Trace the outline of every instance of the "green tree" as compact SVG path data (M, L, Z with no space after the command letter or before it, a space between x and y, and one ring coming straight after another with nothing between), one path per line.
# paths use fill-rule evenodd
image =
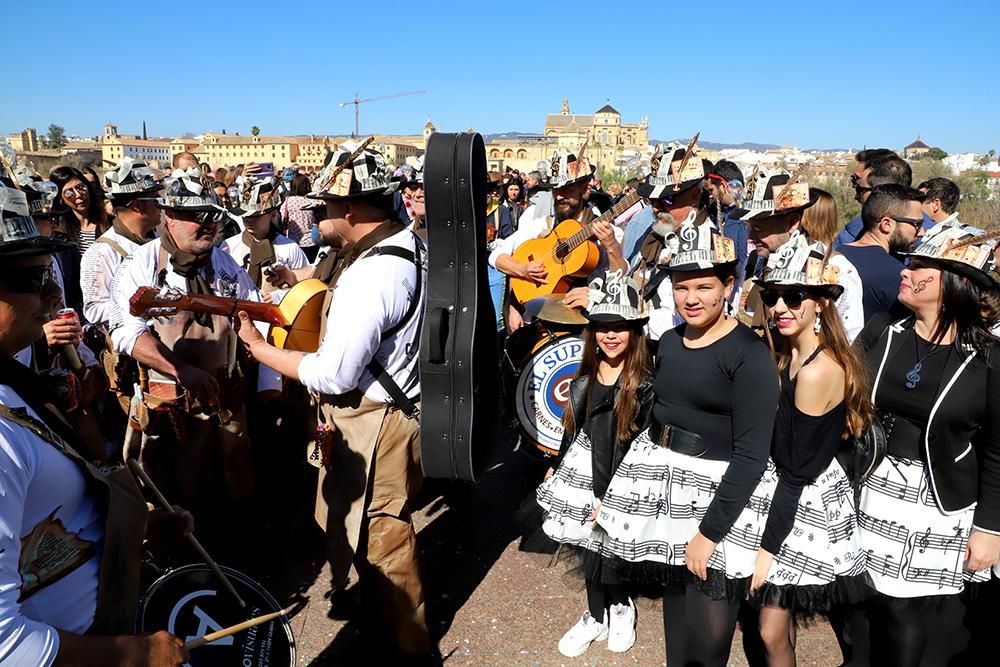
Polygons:
M46 148L53 149L57 149L66 145L67 141L65 134L64 128L55 124L50 124L48 128L47 134L43 140L43 144Z
M923 156L924 159L943 160L948 154L940 148L936 147L931 147Z
M258 126L254 125L253 127L252 125L251 132L252 136L259 136L260 134L260 129Z

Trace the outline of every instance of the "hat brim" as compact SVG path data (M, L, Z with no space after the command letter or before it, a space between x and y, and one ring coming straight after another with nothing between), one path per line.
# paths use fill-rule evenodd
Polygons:
M108 193L107 197L113 204L126 204L132 201L143 199L156 199L158 194L162 191L163 187L159 186L153 189L138 192L128 193Z
M580 183L585 181L589 181L592 177L592 174L588 174L572 180L558 183L551 183L550 186L552 190L569 187ZM502 185L502 181L497 183L498 186Z
M806 204L800 206L777 210L754 211L749 209L736 209L733 213L732 218L746 222L759 221L788 215L803 211L812 206L819 200L819 192L814 189L810 189L809 200Z
M327 200L345 200L382 196L392 194L400 188L401 182L397 181L392 181L384 188L376 190L371 190L354 193L344 196L336 195L326 192L309 193L305 196L312 199Z
M229 209L230 214L242 217L258 217L272 213L276 211L280 208L280 204L260 210L248 211L238 208Z
M691 189L702 183L704 179L701 178L683 182L675 189L673 185L654 185L647 183L640 183L636 188L637 193L642 197L649 199L670 199Z
M33 238L7 242L0 242L0 257L26 257L51 254L78 248L74 243L48 237L39 236Z
M952 272L967 278L983 288L990 289L1000 289L1000 284L990 274L964 263L953 260L937 258L917 253L912 252L910 253L900 253L901 256L911 258L918 258L936 264L941 268Z
M591 323L598 324L615 324L619 323L639 327L645 326L649 319L649 316L632 319L628 319L616 314L608 313L601 313L593 315L586 311L582 311L582 315Z
M163 210L188 211L193 212L212 212L227 213L226 209L218 205L204 204L193 206L175 206L164 204L158 199L156 202L157 207Z
M717 268L727 266L735 269L737 265L738 261L736 261L722 263L712 264L708 266L704 266L695 263L683 264L671 267L669 266L663 269L671 276L673 273L690 272L714 270Z

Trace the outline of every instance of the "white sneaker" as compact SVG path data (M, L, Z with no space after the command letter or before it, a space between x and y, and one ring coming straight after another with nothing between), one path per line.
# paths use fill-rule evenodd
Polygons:
M608 627L606 623L598 623L589 612L585 611L578 622L563 636L558 645L559 652L566 657L577 657L583 654L594 641L602 641L608 638Z
M609 611L608 625L609 629L608 636L608 651L622 653L631 649L636 640L636 610L633 602L630 598L627 604L620 604L612 605Z

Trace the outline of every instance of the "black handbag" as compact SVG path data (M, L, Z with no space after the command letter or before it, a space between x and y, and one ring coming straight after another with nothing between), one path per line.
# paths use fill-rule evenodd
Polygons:
M851 438L837 454L837 458L843 467L857 494L863 483L879 465L886 456L888 439L886 431L879 417L874 415L872 422L860 437Z

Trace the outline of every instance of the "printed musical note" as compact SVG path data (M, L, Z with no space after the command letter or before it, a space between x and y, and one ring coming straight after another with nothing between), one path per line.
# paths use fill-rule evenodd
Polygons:
M906 544L909 536L909 531L905 526L897 524L897 522L877 519L864 512L863 510L859 510L857 515L859 526L864 529L877 534L889 540L903 544Z
M786 546L783 546L779 553L777 560L780 564L797 571L820 579L824 581L832 581L834 577L833 567L829 564L809 556L803 552L790 549Z
M912 487L905 483L901 483L891 480L886 476L873 475L866 481L866 486L879 493L910 503L917 503L919 499L919 488Z

